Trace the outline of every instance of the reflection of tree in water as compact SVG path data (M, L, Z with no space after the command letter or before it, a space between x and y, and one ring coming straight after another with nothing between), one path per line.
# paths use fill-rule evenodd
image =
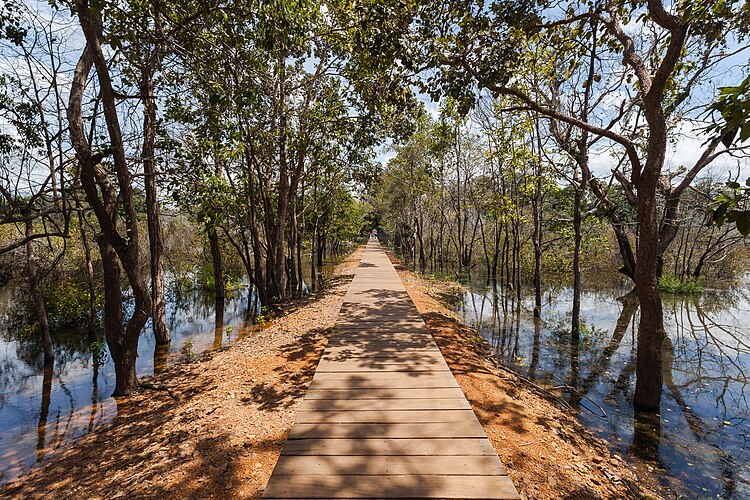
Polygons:
M706 301L697 299L676 302L672 308L676 326L674 346L669 338L665 344L665 357L664 378L669 396L682 411L692 436L698 444L703 443L707 449L716 454L716 460L723 482L723 495L729 497L736 493L739 467L736 461L726 449L727 444L720 442L726 438L741 440L736 446L744 450L748 440L745 424L748 404L745 392L748 382L744 366L747 362L750 346L743 336L742 328L747 328L741 321L733 316L735 325L723 324L710 315L717 310L715 296ZM721 408L719 427L712 426L695 411L682 393L684 389L694 394L696 402L709 393L713 394L715 408ZM729 419L733 419L732 426L723 424ZM680 380L679 384L675 379L675 371ZM719 309L720 313L727 314L727 310ZM714 391L706 390L713 386Z
M53 375L54 361L45 367L42 386L42 393L40 414L37 429L37 463L43 460L46 449L46 433L47 421L51 399L52 379Z
M572 407L589 397L622 414L632 413L632 426L614 415L603 425L589 417L582 419L607 436L628 437L630 453L670 471L694 488L708 488L726 497L747 492L746 471L736 462L748 443L747 365L750 359L750 342L748 338L748 292L742 288L716 293L708 291L701 297L683 297L665 296L665 320L668 337L664 349L664 377L663 412L670 405L675 412L665 422L664 415L633 412L631 404L636 363L638 301L626 295L617 299L622 306L615 317L607 316L614 290L595 293L585 292L594 316L587 321L593 328L583 330L578 342L571 334L566 288L545 291L546 315L543 320L533 320L530 308L523 308L524 328L517 327L518 309L514 306L505 308L506 298L491 289L483 293L467 294L463 308L468 322L477 326L490 342L497 356L532 379L551 385L563 384L569 392ZM613 327L603 329L597 321L614 322ZM524 351L518 353L519 338ZM689 432L680 432L680 425Z
M593 363L586 378L578 386L576 378L573 378L573 370L571 370L571 385L576 389L571 393L570 400L571 406L578 407L582 399L586 396L608 369L610 365L612 357L619 348L626 332L629 326L633 323L633 319L638 308L637 296L631 292L617 299L623 306L617 321L611 338L600 354L597 361ZM572 350L571 355L571 365L577 362L577 350L574 358Z

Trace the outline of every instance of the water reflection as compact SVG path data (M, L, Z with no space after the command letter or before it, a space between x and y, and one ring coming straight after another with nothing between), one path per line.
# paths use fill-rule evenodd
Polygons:
M117 414L117 402L110 396L114 389L114 367L105 345L100 349L93 348L87 326L54 332L55 362L50 366L43 366L38 337L15 323L15 312L24 308L25 293L19 288L7 287L0 290L0 430L0 483L13 478L34 464L47 458L63 445L109 421ZM149 322L140 338L136 365L138 376L159 375L173 362L184 357L181 352L188 342L193 353L222 349L253 333L254 320L260 312L260 302L248 286L230 293L225 300L217 300L214 295L200 290L171 287L167 294L167 320L173 341L167 345L157 345ZM333 268L334 262L328 262L304 288L306 292L314 292ZM308 262L303 268L304 276L309 277L310 267ZM133 307L125 303L126 314Z
M635 388L635 356L638 316L638 301L627 289L589 290L582 293L581 324L578 337L571 332L572 289L562 286L545 289L542 319L533 319L533 291L529 290L518 303L495 288L471 287L458 308L465 322L478 328L491 344L496 356L507 365L541 384L559 391L571 405L579 409L579 419L611 444L614 452L635 455L663 472L664 485L673 484L676 477L689 498L750 498L750 466L748 462L750 419L747 397L747 370L750 365L750 303L746 289L706 292L700 297L685 298L670 296L664 298L666 337L663 349L664 389L660 414L644 414L633 411L632 399Z

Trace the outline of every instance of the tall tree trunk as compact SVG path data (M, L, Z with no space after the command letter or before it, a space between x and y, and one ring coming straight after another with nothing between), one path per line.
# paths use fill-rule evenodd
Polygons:
M215 296L217 300L225 298L225 289L223 263L219 241L217 232L215 227L212 226L208 228L207 233L212 260L212 264L215 287Z
M298 292L300 296L302 295L304 283L304 278L302 262L302 241L304 237L305 228L304 217L304 206L305 186L303 182L299 203L303 207L302 214L300 214L300 224L297 233L297 250L295 258L296 258L297 280Z
M142 156L145 178L144 182L145 187L150 256L150 273L152 308L151 314L155 338L157 343L169 343L171 339L166 320L166 309L164 280L165 280L163 260L163 237L160 220L160 210L158 198L157 178L155 154L156 120L156 104L154 95L153 74L154 68L150 65L144 70L140 88L144 104L143 129L144 138Z
M659 252L659 228L656 190L664 160L667 142L667 130L664 115L658 110L650 117L652 125L647 154L648 158L638 183L638 257L635 275L636 290L640 304L641 312L638 335L636 377L636 385L634 403L639 408L650 410L659 409L661 398L663 381L662 366L662 347L665 335L663 323L663 309L658 284Z
M421 207L416 207L416 211L417 215L416 220L417 237L419 245L419 260L420 272L424 274L426 272L427 262L424 243L423 232L423 217Z
M541 318L541 312L542 302L541 283L542 261L542 243L541 198L542 182L541 163L537 158L536 165L536 182L532 206L533 214L533 222L534 226L533 231L534 261L534 272L533 281L535 297L535 304L533 314L534 318Z
M286 50L282 47L277 61L278 67L278 146L279 188L276 218L268 256L272 256L273 262L271 266L267 266L267 271L271 273L271 290L270 295L278 301L285 299L287 279L286 244L286 228L289 205L290 190L287 159L287 140L288 136L286 102Z
M83 212L79 203L78 208L78 219L82 245L84 249L85 265L85 270L89 300L88 335L91 342L99 341L96 331L96 290L92 256L91 255L91 247L85 231Z
M296 293L299 287L296 259L297 248L299 244L298 237L299 239L298 230L297 198L294 193L291 193L290 208L290 227L289 250L289 255L288 259L289 265L289 279L290 289L292 293Z
M31 238L33 234L33 220L27 215L25 225L25 235L27 239L26 246L26 264L29 284L31 295L35 305L37 320L40 332L44 357L44 364L47 365L52 363L54 359L54 352L51 339L47 314L44 299L41 291L38 274L34 247L35 243Z
M106 241L102 235L98 239L103 269L104 287L104 320L105 334L112 359L115 365L115 395L127 395L136 387L137 381L135 367L136 353L131 349L125 333L125 328L123 324L123 317L121 283L121 272L116 253Z

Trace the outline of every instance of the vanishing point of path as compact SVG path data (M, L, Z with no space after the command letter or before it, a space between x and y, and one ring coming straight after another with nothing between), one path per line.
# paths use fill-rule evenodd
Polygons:
M507 499L519 497L502 464L391 263L377 240L373 238L368 244L342 306L339 318L264 494L263 498L472 498Z

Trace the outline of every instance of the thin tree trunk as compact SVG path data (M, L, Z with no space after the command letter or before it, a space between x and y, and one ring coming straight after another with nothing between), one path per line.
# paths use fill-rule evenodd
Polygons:
M537 168L536 177L536 183L532 206L533 214L533 222L534 226L533 231L534 261L534 272L533 281L535 297L535 304L533 314L534 318L540 318L542 305L541 283L542 261L542 248L541 205L542 176L541 173L541 162L537 159L536 164Z
M217 300L224 299L226 294L225 289L223 265L221 250L216 229L215 227L210 227L207 232L212 260L212 264L215 287L215 296Z
M25 245L26 249L26 264L31 295L35 305L37 320L41 337L45 365L51 364L54 359L54 352L51 339L47 314L44 299L41 291L37 269L35 252L34 248L35 242L30 238L33 234L33 220L28 216L25 225L25 235L28 240Z
M156 106L154 94L153 75L154 68L150 65L144 71L141 83L141 91L144 105L143 130L144 137L142 157L145 178L144 182L145 186L147 219L150 255L150 271L153 331L157 343L169 343L171 339L166 320L165 288L164 283L165 277L163 261L163 236L161 228L157 181L155 154L156 120Z
M85 262L85 270L89 299L89 307L88 330L89 339L93 342L97 340L96 329L96 293L93 263L91 253L91 248L85 231L84 222L84 216L79 205L78 210L79 227L81 235L81 239L84 250Z

